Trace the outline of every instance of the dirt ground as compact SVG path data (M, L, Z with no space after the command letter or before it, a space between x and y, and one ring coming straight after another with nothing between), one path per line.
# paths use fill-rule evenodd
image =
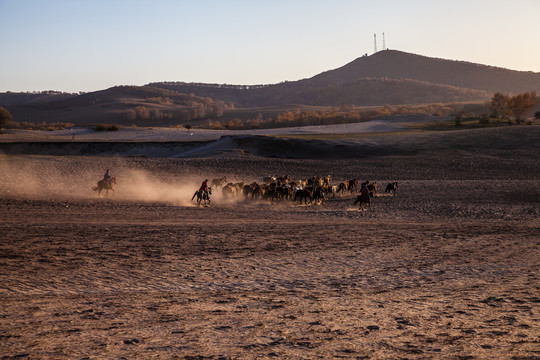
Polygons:
M296 160L259 158L169 159L106 157L2 156L0 162L4 180L0 188L0 354L1 358L56 359L234 359L275 358L298 359L330 358L365 359L538 359L540 355L540 219L540 188L538 159L524 154L459 153L415 156L391 156L346 160ZM215 189L210 207L198 207L189 200L202 179L225 175L232 181L252 182L270 174L289 175L294 179L331 174L334 183L356 177L383 185L373 200L373 211L360 211L353 204L354 194L341 195L316 205L256 202L240 198L226 202ZM100 198L90 189L108 166L119 179L115 196ZM396 196L383 193L386 183L398 180L399 186Z

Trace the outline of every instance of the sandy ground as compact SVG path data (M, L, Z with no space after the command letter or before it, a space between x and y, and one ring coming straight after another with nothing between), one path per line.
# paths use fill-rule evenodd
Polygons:
M238 158L183 159L63 156L0 156L0 169L4 175L0 190L0 354L1 358L56 359L114 359L183 358L187 359L270 358L305 359L319 358L402 359L536 359L540 357L540 219L540 190L538 158L522 153L454 153L390 156L343 160L302 160L254 157ZM202 178L226 175L230 181L256 181L269 174L289 174L294 179L332 174L334 183L356 177L385 185L390 181L400 181L396 197L380 191L374 198L373 211L359 211L353 204L354 194L339 196L319 205L255 202L241 198L227 201L215 190L209 207L197 207L189 200ZM100 198L91 190L105 166L112 168L119 181L115 195Z

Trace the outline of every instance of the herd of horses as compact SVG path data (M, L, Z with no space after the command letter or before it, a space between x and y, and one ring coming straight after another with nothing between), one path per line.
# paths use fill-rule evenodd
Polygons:
M365 206L370 209L372 200L378 189L378 184L375 182L366 181L361 184L358 178L348 180L333 184L331 175L323 177L314 176L306 179L291 181L290 175L283 176L271 176L261 178L261 182L253 182L249 184L228 182L226 177L213 179L211 182L211 189L220 190L224 199L241 198L255 200L264 200L272 202L278 202L289 201L306 205L314 203L323 203L329 198L333 198L337 196L342 196L348 193L354 194L359 192L362 187L366 186L369 191L369 195L365 194L358 194L353 205L359 204L359 209L363 210ZM397 192L398 182L392 182L387 185L384 192L394 196ZM197 195L197 192L192 199Z
M261 183L255 182L248 184L227 182L226 177L213 179L207 193L198 189L190 200L196 199L197 204L207 206L211 203L210 196L213 188L221 191L223 198L230 199L241 197L253 200L264 200L272 202L289 201L306 205L316 203L323 203L330 197L342 196L348 193L357 194L353 205L358 204L360 210L364 210L364 206L371 210L372 200L378 190L377 182L364 181L361 185L358 178L347 180L332 184L332 179L330 175L323 177L314 176L306 179L292 181L290 176L271 176L261 178ZM116 177L111 177L110 181L102 180L98 181L97 186L92 189L100 195L105 189L107 198L110 190L114 196L114 189L116 182ZM396 196L398 181L386 184L385 193ZM368 188L368 193L358 193L364 186Z

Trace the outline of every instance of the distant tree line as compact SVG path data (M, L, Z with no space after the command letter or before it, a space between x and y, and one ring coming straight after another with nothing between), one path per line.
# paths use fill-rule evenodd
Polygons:
M132 109L128 109L121 112L120 116L122 120L126 121L141 120L177 120L180 122L187 122L197 120L203 120L211 118L222 118L226 110L232 108L224 102L220 100L213 100L210 98L197 98L195 97L191 100L183 101L183 108L170 111L164 111L159 108L150 108L143 105L139 105ZM174 105L174 100L168 97L153 97L145 99L148 102L152 102L161 105Z
M384 107L368 110L359 111L352 105L345 105L327 110L322 110L318 111L312 110L302 112L298 109L295 111L286 111L277 115L278 116L264 118L262 114L258 114L255 118L243 119L236 118L225 122L218 120L207 120L206 127L213 129L253 129L266 128L310 126L354 123L371 120L385 116L406 115L423 115L448 116L458 111L462 106L457 104L449 105L440 104L418 105L401 105L397 106L385 105Z
M499 119L505 119L510 120L513 119L519 125L527 116L536 103L537 102L536 93L535 91L530 91L511 96L500 93L495 93L492 98L490 104L491 117Z

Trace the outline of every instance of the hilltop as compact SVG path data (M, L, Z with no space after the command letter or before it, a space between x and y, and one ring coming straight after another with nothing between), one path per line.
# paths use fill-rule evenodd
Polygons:
M394 50L386 50L375 53L371 56L363 56L339 68L325 72L303 81L312 86L316 84L321 85L348 82L354 79L369 78L412 79L437 84L449 85L457 87L491 92L516 93L535 90L540 93L540 73L518 71L468 62L435 58Z
M470 101L485 99L495 92L516 93L535 90L540 93L540 73L518 71L467 62L434 58L393 50L384 50L369 56L363 56L341 67L321 73L310 78L270 85L240 86L221 84L209 84L174 82L150 83L151 86L220 99L244 106L268 106L293 103L298 104L336 106L351 104L360 106L394 104L411 104L427 102L437 102Z

